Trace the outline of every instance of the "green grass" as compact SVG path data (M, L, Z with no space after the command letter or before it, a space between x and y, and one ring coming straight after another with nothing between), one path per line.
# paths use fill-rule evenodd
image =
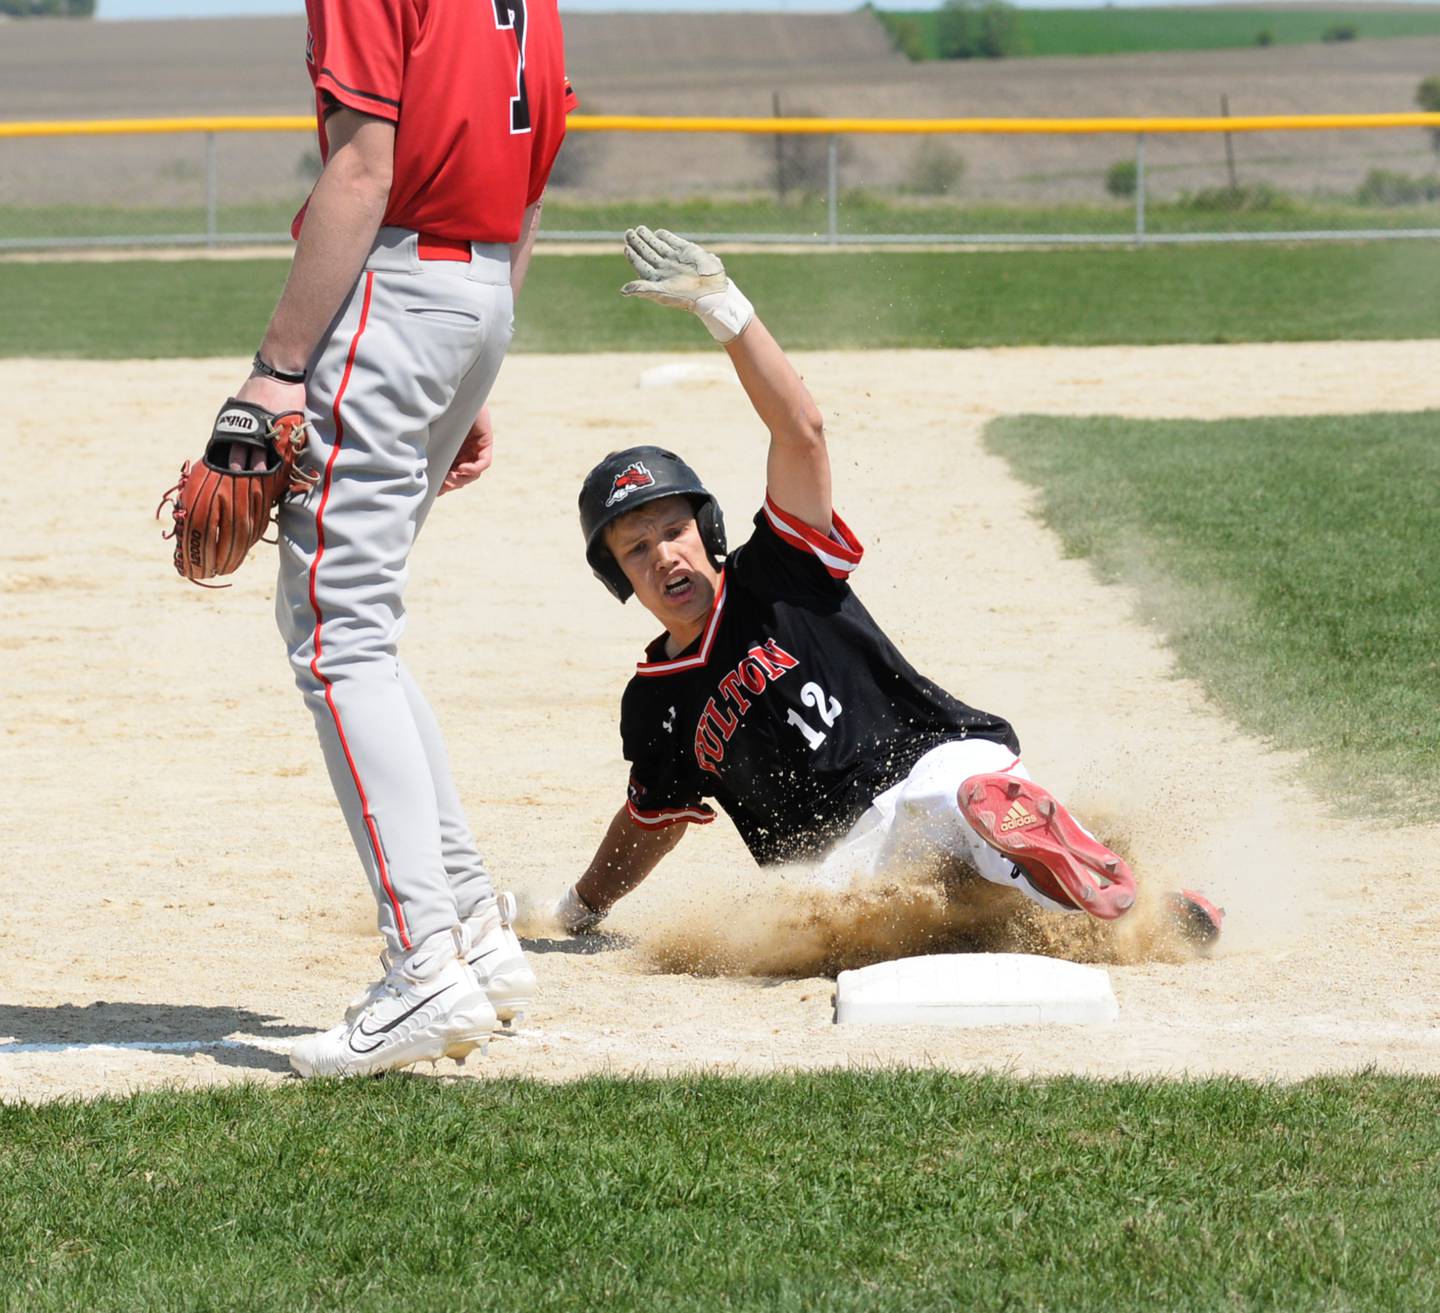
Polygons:
M1036 205L963 202L852 191L839 198L836 230L851 237L873 234L1004 234L1009 235L1132 234L1136 223L1132 200L1098 201L1090 204ZM1184 200L1148 201L1145 222L1149 233L1344 231L1362 228L1434 230L1440 236L1440 204L1427 203L1390 207L1365 206L1343 197L1301 198L1274 191L1270 207L1234 213L1223 208L1224 189L1210 189L1219 205ZM826 198L817 194L788 202L782 207L769 200L663 200L583 205L567 202L546 203L545 220L548 231L607 231L619 234L643 212L647 223L702 238L711 233L756 233L821 234L827 231ZM1127 139L1117 147L1117 158L1124 158L1132 145ZM1096 195L1103 187L1103 170L1094 173Z
M984 203L853 190L840 197L837 231L850 236L877 234L1131 234L1135 223L1133 201L1102 199L1104 170L1094 170L1095 202L1039 205ZM816 235L828 231L824 195L802 195L781 204L766 196L717 199L659 199L598 203L551 199L545 207L546 232L622 232L641 216L648 222L703 239L710 235L738 233ZM1344 195L1301 197L1276 192L1269 208L1246 208L1240 213L1180 199L1150 199L1145 214L1151 233L1330 231L1407 228L1440 230L1440 203L1385 206L1363 205ZM0 206L0 240L75 239L198 236L207 230L203 208L64 206L40 207ZM217 214L217 233L285 239L295 205L222 207ZM1163 167L1151 170L1152 187L1170 171ZM1117 143L1116 159L1126 158L1131 142ZM913 151L916 142L909 138L898 149ZM1268 161L1251 161L1252 171Z
M728 265L785 344L796 349L1354 339L1429 337L1437 331L1434 308L1440 301L1440 243L1404 243L960 253L735 254ZM287 267L284 261L143 261L0 263L0 354L111 359L251 354L279 292ZM524 291L516 350L551 351L705 349L708 339L684 318L617 297L627 270L618 254L537 258Z
M206 233L207 216L203 204L188 206L65 205L45 206L0 206L0 239L194 236ZM223 205L217 209L217 230L223 233L256 234L285 238L303 195L294 203Z
M1384 799L1397 811L1440 796L1440 741L1434 729L1440 695L1440 559L1432 548L1440 511L1440 412L1206 422L1018 417L993 422L986 441L1042 492L1043 515L1071 554L1091 559L1103 576L1137 584L1146 617L1166 632L1183 672L1197 677L1242 725L1284 748L1308 750L1316 776L1344 804Z
M1181 51L1255 46L1260 32L1269 32L1275 45L1319 43L1328 29L1340 23L1354 26L1360 39L1440 35L1440 8L1425 5L1412 12L1380 11L1359 6L1313 9L1232 8L1221 5L1208 8L1183 8L1021 9L1018 14L1024 56L1121 54L1154 51ZM935 29L938 11L884 10L879 19L907 18L917 21L927 58L936 58Z
M1239 1082L1027 1081L939 1073L887 1072L725 1079L441 1084L422 1079L141 1094L122 1100L0 1108L0 1304L12 1309L185 1309L786 1310L1063 1309L1068 1310L1421 1309L1440 1300L1432 1221L1440 1211L1440 1083L1432 1078L1322 1078L1287 1087Z

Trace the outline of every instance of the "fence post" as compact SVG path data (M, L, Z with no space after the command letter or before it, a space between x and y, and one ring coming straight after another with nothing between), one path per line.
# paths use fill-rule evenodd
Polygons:
M838 138L832 133L827 140L827 239L830 244L836 244L838 240Z
M206 132L206 246L212 248L216 245L217 229L217 166L215 132Z
M1136 140L1135 215L1135 237L1137 245L1144 245L1146 232L1145 221L1145 133L1138 133Z

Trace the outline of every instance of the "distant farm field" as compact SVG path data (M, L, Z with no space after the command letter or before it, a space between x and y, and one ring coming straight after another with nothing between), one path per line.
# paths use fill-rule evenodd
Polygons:
M1305 9L1234 8L1219 6L1197 9L1107 7L1103 9L1024 9L1017 14L1020 44L1014 54L1028 56L1106 55L1320 43L1346 29L1352 34L1348 39L1377 39L1440 35L1440 7L1417 7L1413 10L1382 10L1369 6ZM877 16L894 32L897 20L913 20L927 59L939 58L936 40L940 11L896 11L882 11Z
M868 14L566 14L567 62L585 114L769 116L778 93L785 114L857 117L1010 117L1217 116L1224 96L1235 115L1395 112L1413 109L1417 85L1440 70L1440 5L1373 14L1373 19L1429 20L1434 35L1389 39L1324 43L1219 49L1024 59L909 62ZM74 24L40 20L9 24L0 38L0 120L256 113L309 115L314 107L303 66L304 20L299 17ZM855 137L841 141L840 185L846 192L938 196L962 205L1106 205L1108 170L1136 154L1133 134L1005 136L981 134L949 138ZM1415 129L1234 135L1146 135L1147 195L1155 203L1231 184L1265 185L1301 198L1352 196L1376 167L1426 180L1437 167L1430 133ZM204 137L196 134L0 140L0 206L24 210L56 206L204 207L207 164ZM577 132L566 148L551 197L582 203L658 196L715 199L778 192L776 140L768 135ZM299 204L313 179L316 159L313 133L222 134L214 154L221 207ZM791 155L786 198L824 188L825 143ZM1175 10L1148 19L1178 25ZM1285 10L1297 22L1314 16Z

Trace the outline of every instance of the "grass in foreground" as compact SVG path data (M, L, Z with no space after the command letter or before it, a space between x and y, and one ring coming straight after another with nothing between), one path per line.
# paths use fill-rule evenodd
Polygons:
M1432 1219L1440 1212L1440 1083L1432 1078L1323 1078L1284 1088L1229 1080L1191 1083L1018 1080L892 1071L736 1079L442 1084L423 1079L149 1094L94 1103L0 1108L0 1304L33 1309L273 1308L802 1310L1033 1309L1419 1309L1437 1305Z
M924 252L741 254L727 257L730 268L785 345L793 349L1179 343L1428 337L1436 331L1434 308L1440 301L1440 242L1322 246L946 253ZM119 358L245 356L253 352L288 270L285 261L141 261L106 263L0 263L0 355ZM617 296L627 268L618 254L538 257L525 288L516 351L707 350L709 339L689 322Z
M1044 521L1060 535L1070 554L1090 558L1102 575L1137 585L1146 615L1167 634L1183 671L1198 678L1244 726L1284 748L1308 750L1321 781L1346 805L1377 801L1393 812L1440 794L1440 742L1435 733L1435 707L1440 704L1440 559L1434 551L1435 525L1440 522L1440 412L1211 422L1019 417L993 422L987 443L1041 490Z
M1349 27L1359 39L1440 35L1440 8L1418 5L1411 11L1338 4L1333 7L1242 8L1224 5L1202 8L1132 8L1108 5L1102 9L1022 9L1016 14L1020 38L1015 55L1095 55L1249 47L1264 43L1280 45L1319 43L1336 27ZM936 11L887 10L878 16L890 28L897 17L916 21L926 58L936 58Z

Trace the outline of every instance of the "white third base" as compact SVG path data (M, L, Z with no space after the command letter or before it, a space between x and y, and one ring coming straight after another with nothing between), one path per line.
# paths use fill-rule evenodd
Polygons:
M935 1024L957 1026L1102 1023L1117 1020L1120 1011L1106 970L1064 960L1025 954L948 954L904 958L838 974L835 1011L835 1023Z
M695 362L673 362L648 367L639 374L638 385L642 388L659 388L693 384L706 385L714 383L737 385L737 380L733 370L727 366Z

